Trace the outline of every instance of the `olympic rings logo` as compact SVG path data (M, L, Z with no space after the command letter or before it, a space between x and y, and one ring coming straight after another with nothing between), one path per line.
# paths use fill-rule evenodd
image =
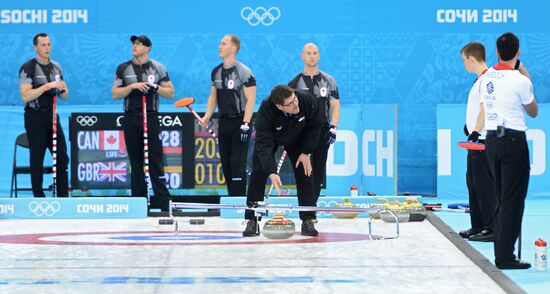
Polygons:
M318 201L317 207L333 207L331 208L337 207L337 202L333 200L332 200L327 203L326 201L322 200L320 201ZM331 212L326 212L322 211L324 212L317 212L319 216L320 215L327 215L325 216L331 215Z
M49 201L43 201L39 202L37 201L33 201L29 203L29 210L35 214L37 216L49 216L49 217L53 216L56 212L60 210L61 207L59 202L57 201L47 202Z
M98 118L95 116L79 116L81 115L77 116L76 121L78 123L82 126L92 126L97 122Z
M256 9L246 6L241 11L241 17L246 21L252 26L256 26L260 24L260 23L266 26L270 26L277 20L281 17L281 10L277 7L271 7L267 9L263 7L257 7Z

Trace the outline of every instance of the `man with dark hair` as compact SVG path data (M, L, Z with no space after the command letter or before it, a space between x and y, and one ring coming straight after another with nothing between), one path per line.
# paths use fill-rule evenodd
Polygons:
M467 159L467 168L466 181L469 193L470 214L471 228L460 232L460 236L467 238L471 241L484 241L488 242L493 241L493 219L496 201L495 197L494 178L490 168L487 156L485 151L468 150ZM484 129L479 132L475 131L475 129L480 109L480 84L481 78L488 68L485 61L485 48L480 42L472 42L463 47L461 51L462 58L465 69L470 73L476 74L476 79L469 93L467 104L466 117L466 123L464 127L464 131L469 141L482 143L485 144L486 130Z
M265 184L268 176L279 195L282 184L276 168L275 155L279 146L283 146L286 151L294 169L294 174L296 181L299 206L316 206L312 176L313 171L310 156L316 149L322 122L322 114L319 110L319 104L313 96L306 92L300 90L296 90L284 85L279 85L271 90L271 95L262 102L256 117L256 141L253 156L252 171L247 196L247 205L251 208L256 202L264 200ZM315 212L299 212L302 223L301 235L317 237L318 233L314 226ZM243 237L250 237L259 235L259 224L252 210L246 210L245 217L248 221L247 226L243 233Z
M29 143L31 179L32 189L34 197L45 197L43 189L43 163L46 147L53 153L53 97L56 96L64 100L68 98L69 90L64 80L61 65L50 58L51 52L51 42L49 36L45 33L41 33L34 36L33 43L36 56L22 65L19 72L19 86L22 99L25 103L25 127ZM56 187L59 197L68 197L68 160L67 149L63 130L57 115L57 138Z
M170 195L167 188L162 157L162 143L160 137L160 126L158 117L159 101L159 96L166 98L173 98L175 91L165 67L160 63L149 58L152 43L146 35L131 36L133 58L119 65L112 86L112 96L114 100L124 98L124 109L125 113L122 125L131 166L131 186L132 196L143 197L147 195L147 185L144 170L144 141L138 138L143 138L144 130L142 112L142 95L146 96L147 125L148 131L147 135L149 156L150 178L155 196L153 200L157 201L162 211L168 211Z
M314 171L313 178L315 193L315 199L318 200L321 189L325 181L326 173L326 162L329 148L336 140L336 130L339 122L340 114L340 100L336 80L331 76L325 72L319 70L318 63L320 59L319 49L314 43L307 43L303 48L301 57L304 63L304 70L290 81L288 85L294 89L300 89L306 91L313 96L317 98L320 104L320 110L322 113L323 123L317 147L312 156L312 162Z
M217 106L219 110L220 116L218 127L218 141L221 162L229 196L242 196L246 194L246 166L249 137L251 130L251 121L254 110L256 91L256 80L251 70L245 65L236 60L236 55L240 48L240 41L235 35L224 35L218 47L219 55L224 61L214 68L211 75L211 82L210 94L207 104L207 109L200 124L206 127Z
M514 246L520 233L528 187L530 168L529 152L525 132L527 128L524 116L524 112L534 118L538 113L538 106L535 100L532 85L526 70L518 60L520 54L519 45L519 40L513 33L505 33L497 39L497 48L498 64L489 69L483 77L480 85L481 93L481 107L480 116L485 119L479 119L476 128L478 132L485 126L487 130L486 150L490 166L495 178L496 208L494 223L494 239L495 261L496 266L501 269L526 269L530 267L529 263L518 260L514 253ZM518 70L514 70L515 65Z

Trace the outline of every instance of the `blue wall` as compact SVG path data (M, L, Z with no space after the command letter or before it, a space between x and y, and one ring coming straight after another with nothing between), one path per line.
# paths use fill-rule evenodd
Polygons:
M73 1L1 0L0 8L0 105L22 105L17 86L17 73L21 64L33 56L31 40L35 33L44 31L52 35L53 58L62 64L71 93L69 104L116 104L115 109L121 109L120 102L112 103L110 96L110 86L117 65L131 57L129 36L133 34L148 34L153 42L152 57L166 65L176 88L177 97L193 96L201 103L205 103L208 94L210 70L220 61L217 55L217 45L224 33L236 33L243 42L238 58L252 69L258 79L258 97L263 99L274 84L285 83L303 69L299 54L304 43L312 41L319 45L321 53L320 67L337 78L343 104L397 103L399 115L399 191L436 192L436 104L441 103L465 103L468 90L474 78L463 69L459 53L462 46L471 41L480 41L487 46L489 63L494 63L495 39L506 30L516 32L521 39L522 59L531 72L538 102L548 102L550 95L550 79L547 74L550 63L550 27L547 20L550 2L489 0L485 1L456 0L428 1L393 0L345 1L241 1L211 0L200 3L188 1L145 1L139 0L97 1L87 0ZM270 25L250 25L240 14L246 6L255 9L261 6L267 8L276 7L281 15ZM24 9L46 10L47 18L34 18L35 23L15 23ZM52 23L60 13L65 13L65 21L78 23ZM75 14L59 11L55 9L81 10ZM3 159L10 158L10 154L1 154ZM501 17L502 8L506 17Z

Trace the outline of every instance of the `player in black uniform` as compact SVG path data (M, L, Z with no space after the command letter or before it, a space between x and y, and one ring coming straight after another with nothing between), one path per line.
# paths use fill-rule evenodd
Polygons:
M496 204L494 177L491 171L486 151L469 150L467 157L467 165L466 180L469 194L470 214L471 228L460 232L460 236L467 238L471 241L493 241L494 237L494 228L493 223ZM477 77L470 91L468 96L466 116L466 123L464 127L464 133L468 136L468 140L485 144L486 134L485 128L479 132L475 131L475 128L480 110L480 86L482 78L488 68L485 61L485 48L480 42L471 42L462 48L461 55L463 60L464 66L469 73L475 73Z
M133 59L123 63L118 66L112 88L112 96L115 101L124 97L124 108L125 114L122 125L131 166L131 186L132 196L145 196L147 187L144 171L143 119L142 114L142 95L146 93L149 157L150 174L154 193L156 197L152 198L152 202L157 201L162 211L168 211L170 195L167 189L162 158L162 145L160 137L160 127L157 113L159 108L159 96L173 99L175 91L165 68L162 64L149 58L152 43L147 36L131 36Z
M220 155L222 167L228 191L229 196L242 196L246 194L246 166L249 136L251 129L251 120L254 110L256 91L256 80L250 69L245 65L237 61L235 57L240 48L240 41L235 35L225 35L218 46L219 54L224 62L214 68L211 75L212 84L205 114L202 118L202 125L206 127L217 105L220 115L218 134Z
M33 41L36 57L23 64L19 72L19 86L22 99L25 103L25 127L29 142L31 178L33 197L45 197L43 189L43 163L46 147L52 152L53 95L66 100L69 94L69 90L63 78L62 69L58 63L50 59L51 51L51 42L49 36L43 32L34 36ZM58 117L57 119L57 175L56 186L59 197L68 197L68 160L67 149L64 134Z
M279 195L282 183L276 169L275 154L279 146L283 146L286 150L293 167L296 181L299 206L316 206L312 176L315 172L311 164L310 156L316 149L322 124L322 114L319 110L319 104L314 97L304 91L296 90L284 85L278 85L271 91L271 95L262 102L256 117L256 141L253 156L253 166L247 196L247 206L252 206L255 202L262 201L264 197L266 180L269 177ZM314 226L315 212L300 212L300 219L303 220L301 234L308 236L317 236L318 233ZM246 210L245 217L248 221L243 236L250 237L259 235L259 225L252 210Z
M336 80L328 74L319 70L318 64L320 57L318 47L312 43L308 43L303 47L302 58L305 66L303 72L299 74L289 82L289 86L294 89L301 89L307 91L313 96L319 99L320 104L320 110L323 114L323 125L316 150L312 153L313 175L313 179L315 191L315 202L319 197L321 189L325 184L327 155L330 145L336 141L336 131L340 117L340 100Z

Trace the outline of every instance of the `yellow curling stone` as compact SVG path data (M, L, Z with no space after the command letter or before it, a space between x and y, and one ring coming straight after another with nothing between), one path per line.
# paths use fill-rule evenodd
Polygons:
M331 213L334 218L341 219L351 219L356 218L359 214L359 212L336 212L336 211ZM355 208L358 206L357 205L350 202L348 198L344 198L342 204L336 204L336 207L341 208Z

